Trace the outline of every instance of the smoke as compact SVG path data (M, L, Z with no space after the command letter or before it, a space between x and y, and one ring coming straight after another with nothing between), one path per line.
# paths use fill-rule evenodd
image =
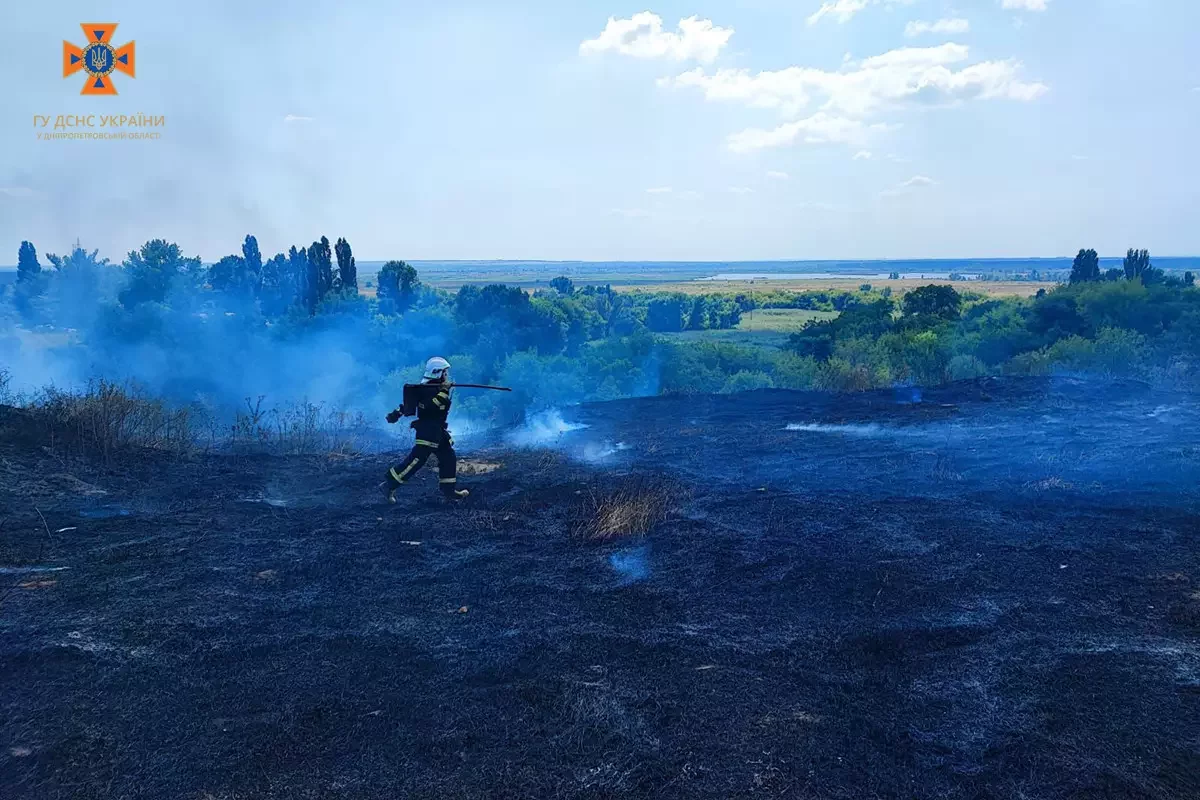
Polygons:
M873 437L890 435L897 432L876 424L834 424L812 423L788 423L784 429L788 431L796 431L831 434L841 434L858 437Z
M559 308L532 301L518 289L492 286L453 296L425 287L403 313L375 308L366 298L351 293L326 295L314 315L290 303L291 285L261 290L257 300L233 281L213 290L214 274L194 260L175 258L171 273L142 270L135 258L118 267L81 250L74 250L68 268L45 270L45 290L30 301L0 303L0 340L0 360L9 374L9 390L29 396L50 385L61 390L80 389L96 379L129 384L174 405L198 405L219 427L245 417L318 406L327 415L358 415L390 436L409 438L407 425L385 426L382 418L400 403L405 382L419 381L423 363L434 354L450 359L458 382L497 383L513 387L508 393L466 390L455 392L450 424L460 441L527 419L507 440L516 447L557 447L564 436L583 427L564 420L560 408L583 402L656 392L659 381L658 344L649 337L610 338L581 347L596 331L568 326ZM611 444L592 446L576 456L597 462L619 450ZM151 251L161 258L164 246Z
M587 424L567 421L557 407L533 415L522 425L506 434L503 439L511 446L532 449L552 449L563 453L569 458L595 466L611 464L618 454L631 448L628 444L604 439L587 438L587 434L570 435L590 428Z
M505 439L511 445L524 448L547 448L562 445L565 434L587 428L587 424L566 422L558 409L550 409L534 415L522 426L506 434Z
M623 442L612 443L607 441L602 442L588 441L578 450L577 457L584 462L595 465L605 464L611 461L618 453L629 449L629 445Z
M648 546L643 545L630 550L612 553L609 557L610 565L618 577L619 585L627 585L647 579L651 573L648 559L649 553Z

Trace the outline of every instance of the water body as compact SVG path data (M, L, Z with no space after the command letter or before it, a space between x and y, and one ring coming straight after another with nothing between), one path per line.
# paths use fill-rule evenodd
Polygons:
M769 273L761 272L759 273L724 273L700 279L710 281L767 280L823 280L851 278L869 280L887 280L892 273L849 274L845 273ZM910 279L949 280L952 274L960 276L966 280L977 280L981 278L980 274L965 273L924 272L920 273L908 272L900 272L899 279Z

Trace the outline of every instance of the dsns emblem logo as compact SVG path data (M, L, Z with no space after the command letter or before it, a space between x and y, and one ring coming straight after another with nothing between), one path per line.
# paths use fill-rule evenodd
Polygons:
M68 77L80 71L86 71L87 75L81 94L86 95L117 95L111 74L116 70L135 78L135 42L131 41L117 49L110 44L118 23L82 23L82 27L88 43L83 49L63 40L63 78Z

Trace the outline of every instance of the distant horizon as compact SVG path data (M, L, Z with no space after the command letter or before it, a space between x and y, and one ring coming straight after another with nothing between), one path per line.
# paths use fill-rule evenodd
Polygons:
M551 264L680 265L694 266L744 264L830 264L947 263L969 262L994 263L1074 260L1074 255L1052 256L973 257L863 258L806 259L802 258L726 260L665 260L639 259L635 260L510 258L506 259L431 259L355 258L357 265L383 264L391 260L401 260L411 264ZM1152 260L1200 260L1200 254L1152 256ZM1122 261L1126 255L1101 255L1100 261ZM17 271L17 265L0 264L0 271ZM202 260L202 264L210 266L216 261ZM39 263L43 257L39 253Z

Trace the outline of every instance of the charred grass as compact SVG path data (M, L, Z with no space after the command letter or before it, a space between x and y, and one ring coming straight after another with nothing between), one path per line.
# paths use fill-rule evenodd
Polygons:
M810 439L801 458L784 452L787 481L771 470L775 435L744 445L753 429L712 424L690 399L682 412L649 400L629 418L655 432L682 424L698 433L593 469L557 451L475 451L463 460L489 466L463 479L473 494L465 504L443 505L430 470L383 507L374 488L388 459L202 453L188 460L115 456L75 491L22 490L60 467L36 445L0 436L0 591L13 587L0 604L0 796L20 800L126 797L308 799L531 797L1088 799L1177 800L1200 797L1200 654L1200 551L1193 507L1181 507L1177 492L1130 497L1058 484L1025 486L1047 473L1019 473L1000 491L982 490L967 451L938 462L935 448L881 454L877 438ZM820 470L803 471L813 448L822 446ZM636 580L618 572L624 558L638 561ZM613 440L640 442L636 429L622 428ZM707 480L680 478L693 465ZM788 397L787 420L802 413Z

